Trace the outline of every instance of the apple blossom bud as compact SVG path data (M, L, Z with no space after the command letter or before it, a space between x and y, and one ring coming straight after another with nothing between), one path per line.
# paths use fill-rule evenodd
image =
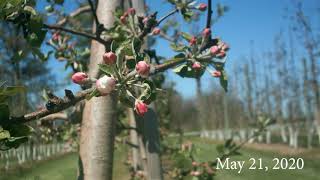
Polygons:
M54 41L58 41L60 38L60 34L57 32L55 32L52 36L52 40Z
M189 42L190 47L191 46L195 45L197 41L196 37L192 37Z
M201 174L201 172L197 171L195 171L194 174L194 176L200 176Z
M115 53L111 52L107 52L103 55L103 59L106 64L110 65L115 63L117 59L117 57Z
M212 74L213 77L220 77L221 76L221 72L219 71L213 71Z
M201 63L197 61L192 64L192 68L196 70L200 70L201 68Z
M115 89L116 81L113 77L110 77L106 75L104 75L104 76L97 80L96 83L96 87L98 91L99 91L101 95L107 95L109 94Z
M126 17L125 16L121 16L120 19L121 23L125 24L126 22Z
M148 17L144 17L143 19L143 23L146 24L148 23L149 19Z
M217 57L222 58L226 56L226 55L225 51L220 51L217 55Z
M198 7L196 8L201 11L205 11L207 9L207 5L203 3L200 3Z
M219 51L219 47L217 46L212 46L210 49L211 56L212 55L217 55L217 54Z
M84 83L88 82L89 79L87 74L83 72L78 72L72 75L72 81L77 84L86 84Z
M210 36L211 32L210 28L205 28L202 33L203 36L206 37Z
M135 15L136 11L134 8L130 8L126 11L131 15Z
M142 77L146 77L145 78L149 76L150 70L150 65L148 64L144 61L139 61L136 65L136 70L138 74Z
M154 28L152 32L153 35L157 35L161 33L159 32L162 31L158 28Z
M123 12L125 13L121 16L126 17L128 17L129 13L128 15L128 12Z
M135 109L136 113L140 116L143 116L148 110L148 106L140 100L136 100L135 103Z
M196 167L197 165L198 167L198 163L194 161L192 162L192 166Z

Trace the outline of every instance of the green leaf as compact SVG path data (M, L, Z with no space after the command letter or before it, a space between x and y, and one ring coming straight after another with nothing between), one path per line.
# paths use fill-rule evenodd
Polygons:
M141 40L140 40L137 38L133 38L132 42L131 46L132 44L132 52L134 56L137 56L141 48L142 43Z
M124 68L123 64L125 63L123 63L125 55L124 49L126 48L123 46L119 46L121 47L117 48L116 52L117 58L117 63L116 61L117 66L118 70L119 68L119 72L121 72L122 72ZM119 73L121 74L123 73Z
M172 43L171 45L170 43L170 46L173 51L179 52L183 52L188 48L185 46L180 46L176 44Z
M27 23L27 28L29 31L29 33L26 38L29 44L35 47L40 47L45 37L47 31L42 29L43 28L43 24L42 19L40 16L32 16L32 17L28 24Z
M220 84L227 93L228 90L228 78L226 73L224 69L223 71L222 69L220 79Z
M183 32L181 34L184 39L189 42L192 38L192 36L190 34Z
M6 146L10 148L18 148L21 144L26 142L28 141L28 137L10 137L5 143Z
M1 87L0 90L0 95L11 96L16 95L14 94L25 92L26 88L25 90L25 87L21 86L10 86L6 87Z
M30 126L23 124L11 124L5 129L9 130L11 137L26 137L30 135L31 135L32 132L34 132L34 129Z
M114 67L111 65L102 64L98 64L100 70L107 74L108 75L112 75L114 72Z
M196 78L202 76L205 70L204 69L197 71L199 70L194 70L190 65L184 64L179 66L174 69L173 68L173 72L174 72L180 76L183 77L192 78Z
M6 130L0 129L0 141L5 139L10 138L10 132Z
M6 104L0 104L0 124L4 124L3 123L8 121L9 119L10 113L9 106Z

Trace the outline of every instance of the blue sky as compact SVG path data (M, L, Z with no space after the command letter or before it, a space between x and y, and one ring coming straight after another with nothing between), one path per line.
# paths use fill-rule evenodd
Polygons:
M252 45L252 40L254 43L254 51L259 54L273 47L274 36L282 30L288 30L288 19L283 16L286 14L285 8L290 7L292 0L220 0L222 4L227 5L230 9L220 21L212 26L213 35L220 37L230 45L231 49L228 55L227 66L226 64L227 70L231 68L236 64L240 63L241 57L249 55ZM169 69L168 76L168 80L176 82L176 89L186 98L192 97L196 94L195 89L195 80L191 79L181 78L174 74ZM173 8L162 0L145 0L152 11L159 11L159 17L163 16ZM58 79L65 79L67 73L65 72L63 64L51 59L48 65L53 67L53 74L59 74ZM157 43L156 48L161 55L169 57L173 55L173 53L170 49L165 41L161 40ZM306 0L303 7L311 16L316 10L316 3L320 2L317 0ZM206 74L202 77L203 87L206 92L211 87L213 79L210 75ZM199 27L205 27L205 17L202 17L199 23ZM71 10L75 8L72 4L66 4L68 10ZM74 85L70 85L68 88L76 91L78 88ZM183 26L184 27L183 31L187 31L191 28ZM200 2L207 2L205 1L197 1ZM216 0L212 2L217 2ZM201 31L202 28L198 30Z

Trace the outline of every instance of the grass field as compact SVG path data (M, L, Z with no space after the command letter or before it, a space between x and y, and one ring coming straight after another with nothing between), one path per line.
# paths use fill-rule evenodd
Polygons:
M239 175L236 170L220 170L216 178L218 180L290 180L320 180L320 151L318 150L309 151L305 153L301 153L290 156L286 152L278 153L276 149L270 148L261 148L258 150L250 148L245 148L241 151L243 156L231 157L232 160L245 160L245 166ZM16 171L4 174L3 171L0 175L0 180L67 180L76 179L77 169L77 154L69 154L58 158L44 162L38 163L27 169L17 169ZM304 159L305 164L303 170L272 170L274 163L272 159L277 157L278 158L300 157ZM193 139L202 149L198 152L202 160L206 160L215 158L217 154L215 148L218 143L207 140ZM125 150L119 151L116 150L114 180L128 180L128 172L123 163L125 156ZM250 164L249 159L254 157L255 159L262 158L263 166L267 166L270 168L267 172L263 170L247 170Z

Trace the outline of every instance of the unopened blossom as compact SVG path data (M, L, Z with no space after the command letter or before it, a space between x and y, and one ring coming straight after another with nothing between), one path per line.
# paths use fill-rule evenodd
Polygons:
M99 91L101 95L107 95L109 94L115 89L116 81L113 77L110 77L106 75L104 75L104 76L97 80L96 83L96 87L98 91Z
M202 33L203 36L206 37L210 36L211 32L210 28L205 28Z
M212 55L214 56L218 54L220 50L218 46L212 46L210 49L211 56Z
M190 47L191 46L195 45L197 41L196 37L192 37L189 42Z
M125 16L121 16L120 19L121 23L125 24L127 21L126 17Z
M152 32L153 35L156 35L160 34L161 30L158 28L154 28Z
M204 3L200 3L198 7L196 8L201 11L205 11L207 8L207 4Z
M115 53L111 52L107 52L103 55L103 59L106 64L110 65L115 63L117 59L117 57Z
M136 11L134 8L130 8L126 11L131 15L135 15Z
M192 64L192 68L196 70L200 70L201 68L201 63L197 61Z
M140 100L136 100L135 104L135 108L134 108L136 112L139 116L143 116L148 110L148 106L142 101Z
M77 84L86 84L84 83L88 82L89 79L87 74L83 72L78 72L74 74L73 74L71 79L72 79L73 82Z
M213 71L212 74L213 77L220 77L221 76L221 72L219 71Z
M136 65L136 70L138 74L142 77L146 77L145 78L149 76L150 70L150 65L148 64L144 61L139 61Z

